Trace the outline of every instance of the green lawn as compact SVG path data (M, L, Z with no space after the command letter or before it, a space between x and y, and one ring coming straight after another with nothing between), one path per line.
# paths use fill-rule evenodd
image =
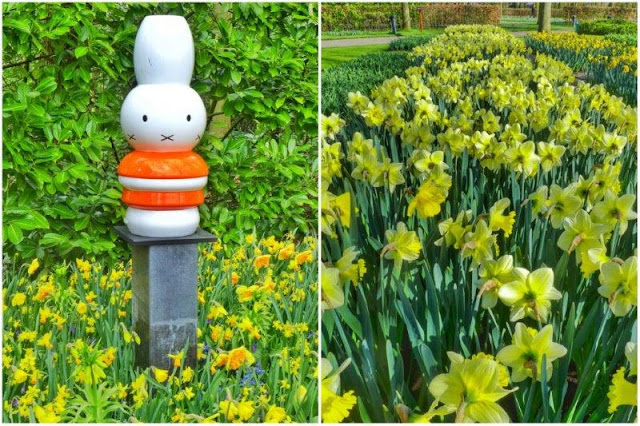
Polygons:
M377 45L356 46L342 47L324 48L321 50L322 54L322 68L326 69L344 62L349 61L363 55L373 53L386 51L388 44L379 44Z
M503 16L501 19L500 27L512 32L535 31L537 30L537 19L528 17L507 17ZM569 30L573 29L572 23L567 23L560 19L554 19L551 23L551 30Z
M512 32L533 31L537 30L537 20L533 18L523 17L502 17L500 27ZM394 35L389 31L346 31L338 34L330 33L322 33L322 39L325 40L384 37ZM431 28L424 30L415 29L407 30L400 30L397 35L400 36L426 35L436 35L441 33L445 30L442 28ZM574 29L572 25L560 19L554 19L551 24L551 30L567 30Z
M339 35L323 33L322 36L322 40L352 39L357 38L371 38L393 36L393 34L389 31L355 31L351 32L345 32ZM429 35L436 35L441 33L445 30L441 28L434 28L430 29L422 30L417 29L405 30L401 30L395 35L400 36Z

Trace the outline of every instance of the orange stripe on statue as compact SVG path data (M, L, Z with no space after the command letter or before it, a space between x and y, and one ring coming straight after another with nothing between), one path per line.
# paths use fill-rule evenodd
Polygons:
M124 189L122 195L122 201L128 205L139 208L153 209L156 210L192 207L198 206L204 202L204 194L202 190L177 192L138 191Z
M133 151L124 157L118 168L118 174L122 176L139 178L156 179L173 179L203 177L208 175L208 168L204 160L197 154L191 151L185 152L153 152Z

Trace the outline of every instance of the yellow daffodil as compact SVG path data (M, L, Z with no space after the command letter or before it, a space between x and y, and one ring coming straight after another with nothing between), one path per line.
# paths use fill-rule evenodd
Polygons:
M344 303L344 292L340 278L340 272L339 268L327 267L321 262L321 286L322 306L323 310L340 308Z
M411 217L416 211L421 218L428 218L436 215L440 212L442 203L446 200L447 194L447 190L442 188L429 179L420 186L416 195L409 204L407 214Z
M451 365L449 372L436 376L429 384L429 392L446 407L456 413L456 422L505 423L510 421L508 413L496 402L517 389L506 390L500 378L500 366L497 361L483 357L476 357L472 359L464 359L461 355L451 352L447 352Z
M560 292L553 287L554 276L552 268L541 268L534 271L530 272L523 268L514 268L513 273L517 276L515 280L502 286L498 291L498 295L501 301L511 307L510 320L517 321L527 316L546 323L549 312L551 301L560 299L562 296Z
M637 406L637 383L633 383L626 380L625 375L625 367L620 367L613 377L607 396L609 400L608 413L614 413L620 405L628 406Z
M612 191L608 190L605 193L604 200L595 204L591 213L595 221L609 225L613 228L617 224L619 224L619 231L621 235L626 232L628 225L628 221L636 219L637 215L633 210L635 203L635 194L627 194L617 197Z
M479 297L482 296L482 307L486 309L492 308L497 304L498 298L498 292L501 286L505 284L513 281L516 277L513 272L514 268L513 259L512 255L505 255L496 260L487 260L482 263L479 273L481 279L477 282L480 290Z
M329 360L321 358L321 378L322 382L321 397L322 419L322 423L337 423L341 422L347 418L352 408L356 405L357 399L353 391L349 391L341 395L339 394L340 386L340 373L350 364L350 359L347 359L335 372Z
M484 220L479 220L476 225L475 230L466 234L464 237L464 243L461 252L463 258L472 257L473 263L475 265L481 264L485 261L493 258L493 247L496 240L496 236L492 234L489 228Z
M516 324L512 344L500 350L496 356L498 360L512 369L511 379L515 382L519 382L524 380L528 377L538 381L542 381L543 369L547 381L551 378L553 369L552 361L564 356L567 352L566 348L560 344L553 342L553 329L552 325L547 325L539 331L532 328L528 328L524 324L520 322ZM543 358L547 360L543 366Z
M598 293L602 296L608 299L610 308L615 316L625 316L637 303L637 257L631 256L621 264L612 261L601 265L599 279L601 285L598 289Z
M382 250L381 254L385 259L394 259L394 270L400 270L403 261L410 262L418 258L422 245L414 231L409 231L403 221L396 224L396 230L387 230L385 234L388 243Z
M489 214L489 228L493 233L501 229L504 233L505 237L507 237L511 234L513 226L515 222L515 211L511 211L506 215L503 214L505 209L508 209L511 201L507 198L503 198L495 203L490 209Z

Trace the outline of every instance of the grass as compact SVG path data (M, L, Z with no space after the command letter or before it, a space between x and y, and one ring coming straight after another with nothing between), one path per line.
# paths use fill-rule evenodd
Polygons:
M501 17L500 27L512 32L535 31L537 28L537 21L535 18L521 17ZM354 31L349 33L336 35L330 32L322 34L322 40L332 40L362 38L370 38L391 36L394 34L389 31ZM400 30L396 36L431 35L436 35L441 33L445 30L442 28L431 28L424 30L420 30L416 28L409 30ZM551 22L551 30L572 30L573 26L563 20L556 19Z
M537 31L537 19L528 17L506 17L502 16L500 24L500 27L511 32ZM563 20L552 20L551 25L551 31L562 30L573 30L573 26L569 23L567 23Z
M366 38L371 38L393 36L394 34L390 31L355 31L351 33L343 35L333 35L330 33L322 33L322 40L336 40L343 39ZM417 29L405 30L401 30L395 35L397 36L430 35L436 35L441 33L445 30L441 28L430 28L432 29L421 30Z
M322 49L322 67L325 69L335 66L341 63L349 61L361 56L368 54L386 51L388 44L376 44L378 45L357 46L326 48Z

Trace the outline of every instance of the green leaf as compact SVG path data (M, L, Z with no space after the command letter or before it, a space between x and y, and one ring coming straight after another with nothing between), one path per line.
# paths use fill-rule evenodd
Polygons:
M41 94L47 94L51 93L56 90L57 86L57 83L53 77L46 77L36 86L35 91L40 93Z
M14 244L18 244L22 241L24 237L22 231L18 225L14 223L11 223L6 226L6 230L7 236L10 242Z
M84 56L89 52L89 48L85 46L79 46L74 50L74 54L76 58L80 58Z

